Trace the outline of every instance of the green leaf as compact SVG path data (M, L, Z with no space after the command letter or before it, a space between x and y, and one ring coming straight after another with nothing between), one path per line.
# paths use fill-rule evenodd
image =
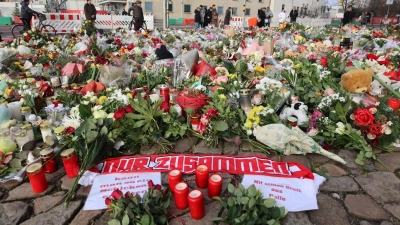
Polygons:
M232 207L234 205L234 201L232 197L228 198L227 202L228 206Z
M248 204L250 199L247 197L241 197L240 202L242 202L240 203L244 205Z
M253 184L249 186L247 190L248 191L248 195L249 197L253 197L256 196L257 192L257 190L254 184Z
M145 214L141 219L141 225L150 225L150 218L148 214Z
M108 221L108 225L121 225L120 221L116 219L111 219L113 220Z
M79 109L80 116L84 119L87 118L91 117L92 113L91 108L89 105L81 104L80 104L78 109Z
M365 153L365 157L370 158L373 156L373 153L368 151L368 152Z
M224 219L220 217L214 217L210 220L215 221L223 221Z
M235 189L234 185L230 183L228 185L228 192L233 193L234 193Z
M214 126L216 130L221 131L221 132L224 131L228 130L228 128L229 128L227 123L224 121L216 121L215 123L214 121Z
M276 200L271 198L267 198L266 200L265 198L263 205L268 208L272 208L274 206L276 202Z
M221 201L223 200L218 196L214 196L212 199L214 200Z
M128 214L125 214L122 220L122 225L129 225L129 219Z
M250 199L248 204L250 209L254 208L253 207L256 203L256 202L255 198L252 198Z
M343 110L342 106L340 102L338 102L335 107L336 113L341 114L343 114Z
M270 219L272 220L268 220L267 223L269 225L273 225L275 223L275 219Z
M142 126L148 123L148 121L144 120L140 120L135 123L133 128L137 128Z
M355 161L356 164L360 165L364 165L364 162L361 160L357 158Z
M16 158L12 159L9 163L10 167L13 168L21 168L21 163L20 159Z
M243 192L239 189L235 189L233 193L235 197L236 196L240 196L239 197L243 196Z

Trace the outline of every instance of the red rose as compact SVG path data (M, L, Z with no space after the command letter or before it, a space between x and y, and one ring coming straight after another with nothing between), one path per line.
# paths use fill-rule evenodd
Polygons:
M368 54L366 55L367 59L372 60L376 60L380 57L374 54Z
M105 204L108 206L112 204L112 200L111 199L107 197L105 200Z
M208 110L207 108L206 114L211 117L212 117L219 113L219 111L218 110L213 108L209 108Z
M382 126L378 124L371 124L373 125L369 126L369 132L374 135L378 135L382 133Z
M129 199L130 197L131 199L132 195L129 191L125 193L125 198Z
M368 109L356 109L354 113L355 121L357 124L362 125L369 125L373 124L373 123L375 119L374 117Z
M150 188L154 188L155 186L152 180L149 180L148 183L148 187Z
M351 62L353 61L349 61L346 63L346 67L354 66L355 65Z
M121 190L117 189L115 190L111 193L111 197L112 196L114 200L119 200L123 194Z
M30 41L31 38L30 35L26 35L25 39L28 41Z
M134 110L130 104L128 104L125 108L125 112L130 113L134 112Z
M74 128L70 126L66 128L63 132L64 135L68 135L73 133L75 130L75 128Z
M320 64L325 67L329 66L328 65L328 62L325 56L322 56L320 60Z
M126 112L125 112L124 108L119 108L114 114L114 118L117 120L119 120L123 118Z
M161 190L162 186L159 184L158 183L155 187L155 189L160 190Z

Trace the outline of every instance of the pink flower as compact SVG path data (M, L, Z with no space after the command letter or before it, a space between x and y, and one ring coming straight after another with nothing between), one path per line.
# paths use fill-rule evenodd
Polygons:
M327 88L329 89L324 90L324 94L328 96L334 94L335 93L333 89L331 88Z
M113 191L111 195L112 196L114 200L119 200L123 194L121 190L117 189Z
M321 111L320 113L320 111L315 109L313 112L313 116L314 115L318 117L322 117L323 115Z
M219 84L223 83L221 82L226 83L228 82L228 77L226 76L219 76L219 78L218 76L216 80L217 84L221 85Z

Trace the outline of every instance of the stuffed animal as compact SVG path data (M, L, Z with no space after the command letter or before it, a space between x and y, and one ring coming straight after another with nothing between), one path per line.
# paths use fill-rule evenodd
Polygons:
M371 83L372 91L377 94L382 94L382 91L384 87L379 81L375 80ZM380 75L379 74L379 78L382 80L389 86L391 85L391 81L389 77L388 76Z
M356 69L348 72L342 75L341 78L340 84L344 87L347 92L356 93L361 93L370 92L372 91L371 86L373 70L368 70L368 71L360 69Z
M302 102L296 102L291 104L291 107L286 107L282 112L280 115L280 119L285 121L289 118L287 117L293 116L297 118L297 124L300 125L308 121L307 111L309 107Z

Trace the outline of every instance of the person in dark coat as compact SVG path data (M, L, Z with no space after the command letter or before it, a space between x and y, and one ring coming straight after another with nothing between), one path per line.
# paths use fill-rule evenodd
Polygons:
M201 21L201 17L200 13L201 11L201 7L197 7L194 12L195 16L194 14L195 27L196 29L200 27Z
M209 26L207 25L211 22L212 14L212 7L211 7L207 10L206 11L204 21L204 27Z
M95 7L91 2L91 0L87 0L87 2L84 6L84 9L86 20L91 21L93 23L95 22L96 16L97 11Z
M343 25L343 26L349 23L351 23L351 22L353 18L353 16L352 7L348 7L348 8L344 14L342 21Z
M295 6L292 7L294 8L290 11L289 18L290 16L290 21L291 23L295 23L298 16L298 12Z
M264 7L258 10L258 21L257 26L260 27L260 28L265 26L266 13L265 15L266 8Z
M231 14L231 9L233 8L229 7L228 8L226 11L224 19L224 24L225 26L229 26L230 25L230 21L232 17Z
M124 9L123 8L122 15L124 16L128 15L127 11Z
M24 0L20 2L21 6L21 13L20 18L25 26L31 29L31 21L34 14L39 15L39 13L33 10L28 6L29 4L29 0Z
M134 26L134 30L137 31L143 26L144 18L143 10L141 6L142 1L136 1L135 4L130 7L128 13L129 17L131 15L130 12L133 11L132 17L133 17L135 21Z
M172 53L168 51L165 45L161 45L161 47L157 49L156 49L155 53L158 59L160 60L165 59L169 59L174 58Z

